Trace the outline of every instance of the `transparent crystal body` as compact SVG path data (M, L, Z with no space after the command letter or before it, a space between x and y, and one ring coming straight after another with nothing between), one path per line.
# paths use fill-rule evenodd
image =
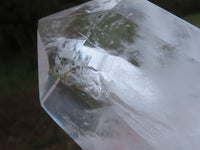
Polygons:
M200 48L200 30L166 11L145 0L103 0L99 1L93 1L58 13L39 20L38 38L39 89L41 105L54 120L85 150L196 150L200 150Z

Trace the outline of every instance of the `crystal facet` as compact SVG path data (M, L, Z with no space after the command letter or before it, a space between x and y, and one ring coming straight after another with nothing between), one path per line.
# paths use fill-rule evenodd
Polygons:
M180 150L200 150L200 144L200 48L200 30L196 27L145 0L95 0L84 4L58 13L39 20L38 40L39 82L40 98L41 104L51 117L85 150Z

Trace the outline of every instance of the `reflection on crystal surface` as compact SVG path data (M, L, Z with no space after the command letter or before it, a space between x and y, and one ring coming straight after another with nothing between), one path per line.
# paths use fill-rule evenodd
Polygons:
M200 43L200 30L186 22L145 0L104 0L100 1L93 1L44 18L39 21L38 40L39 84L41 104L51 117L85 150L101 150L105 149L114 150L159 150L163 149L170 150L200 150L200 145L199 141L200 135L200 113L199 109L200 103Z

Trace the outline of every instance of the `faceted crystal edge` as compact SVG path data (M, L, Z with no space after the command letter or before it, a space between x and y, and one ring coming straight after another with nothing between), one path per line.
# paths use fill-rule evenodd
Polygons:
M108 10L112 9L114 7L121 1L123 0L94 0L93 0L88 2L87 2L74 7L70 8L66 10L60 11L52 15L50 15L46 17L41 18L39 21L39 22L47 19L52 19L74 15L78 15L92 13ZM103 5L100 4L104 3L103 4ZM94 4L95 6L95 7L93 6ZM95 8L92 8L93 7Z

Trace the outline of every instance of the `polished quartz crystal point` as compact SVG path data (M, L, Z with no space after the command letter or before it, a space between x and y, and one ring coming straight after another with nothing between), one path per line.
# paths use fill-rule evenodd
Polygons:
M200 150L200 93L200 30L196 27L145 0L95 0L84 4L55 14L39 20L38 37L39 87L41 105L54 120L85 150Z

